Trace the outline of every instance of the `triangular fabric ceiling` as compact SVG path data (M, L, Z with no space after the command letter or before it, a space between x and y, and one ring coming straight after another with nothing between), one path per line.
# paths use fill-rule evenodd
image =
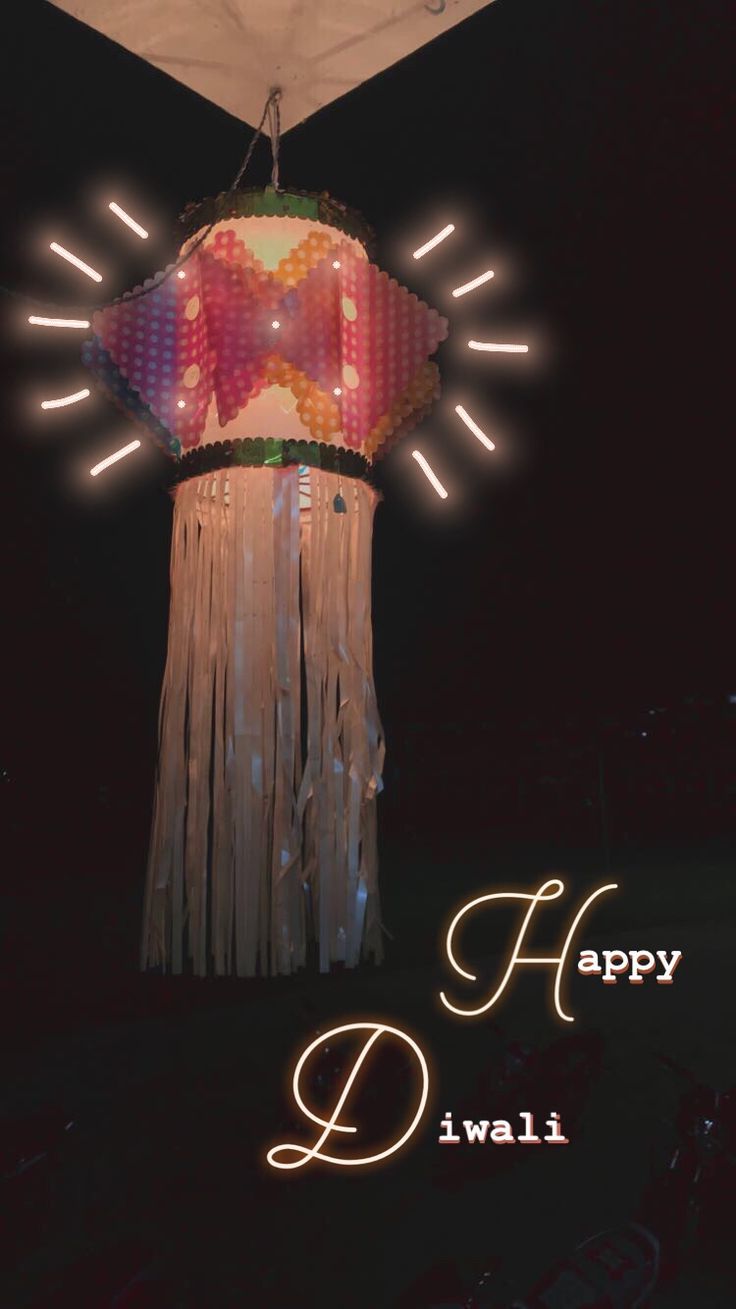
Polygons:
M282 87L281 132L286 131L479 10L493 0L433 0L429 3L392 3L388 0L86 0L51 0L58 7L166 73L236 117L254 126L259 122L268 93L276 85Z

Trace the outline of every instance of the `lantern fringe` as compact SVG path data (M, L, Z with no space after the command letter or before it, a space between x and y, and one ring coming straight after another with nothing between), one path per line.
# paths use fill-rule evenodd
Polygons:
M310 468L308 507L301 508L298 468L224 468L181 484L176 490L172 548L169 640L159 719L159 758L144 913L141 965L181 973L188 958L195 974L285 974L304 966L313 950L324 972L335 962L351 967L367 956L380 962L382 947L377 871L376 796L381 787L384 746L372 675L371 580L372 523L377 497L369 485ZM338 491L346 502L346 513L334 511Z

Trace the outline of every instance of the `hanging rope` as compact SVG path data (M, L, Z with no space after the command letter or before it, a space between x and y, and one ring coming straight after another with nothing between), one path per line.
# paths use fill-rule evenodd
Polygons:
M272 155L272 185L275 190L279 190L279 160L280 138L280 106L281 92L280 88L272 88L268 104L269 121Z
M209 236L218 220L215 216L209 225L183 255L148 286L140 288L124 297L120 296L111 301L93 306L68 305L64 306L42 302L5 286L0 286L0 292L9 297L25 303L31 307L54 311L67 317L72 310L90 318L95 313L118 304L124 299L128 301L142 298L158 289L183 267ZM237 190L250 162L267 117L275 124L275 133L271 133L273 161L272 181L275 175L274 186L278 187L278 150L280 127L278 104L281 94L280 89L272 89L266 101L260 121L254 132L243 160L233 181L225 194L229 196Z

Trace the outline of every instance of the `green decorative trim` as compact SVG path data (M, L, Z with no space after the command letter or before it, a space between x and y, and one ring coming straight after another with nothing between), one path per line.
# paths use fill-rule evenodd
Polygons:
M284 440L273 438L237 438L201 445L189 450L177 461L173 481L178 482L231 466L254 467L282 467L300 465L315 467L347 477L370 481L370 463L359 452L330 444L313 441Z
M357 211L349 208L327 194L290 191L277 191L270 186L263 189L254 188L222 193L216 197L189 204L180 216L178 222L180 240L186 240L197 232L215 223L236 217L270 216L293 217L326 224L361 242L372 258L375 237L373 231Z

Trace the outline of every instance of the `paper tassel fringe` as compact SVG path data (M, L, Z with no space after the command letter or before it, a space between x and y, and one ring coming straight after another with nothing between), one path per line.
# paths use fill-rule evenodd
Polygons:
M375 494L367 484L313 468L308 472L310 507L301 509L298 468L227 468L180 484L176 493L171 562L170 629L159 722L160 749L143 926L142 967L160 966L177 974L190 964L194 974L285 974L306 964L312 950L324 972L336 961L351 967L367 956L380 960L382 947L377 877L376 808L384 751L372 674L371 547ZM335 495L342 495L347 511L335 513Z

